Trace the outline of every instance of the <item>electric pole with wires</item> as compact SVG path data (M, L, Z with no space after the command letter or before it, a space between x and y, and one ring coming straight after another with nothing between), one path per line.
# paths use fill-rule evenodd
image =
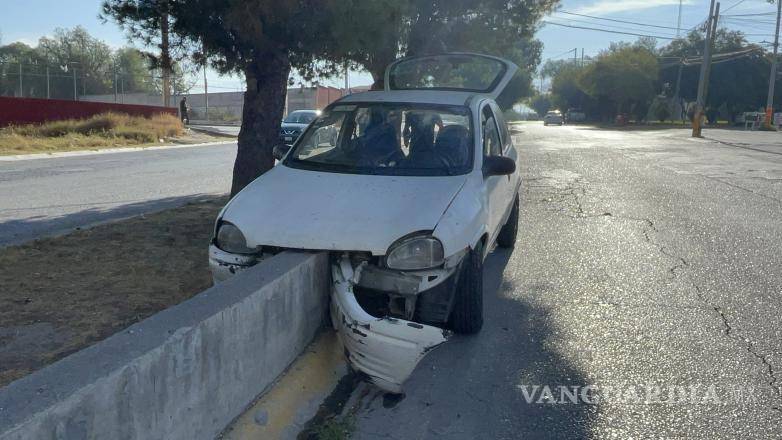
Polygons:
M716 3L716 14L715 11L715 0L711 0L709 15L706 26L706 36L704 44L704 54L700 72L696 108L694 114L692 126L692 137L701 137L702 133L702 120L704 112L708 85L709 73L711 65L711 56L713 41L715 37L719 12L719 2Z
M782 0L776 0L777 4L777 14L775 36L771 69L769 81L769 89L767 101L765 124L764 123L766 129L772 129L774 113L773 109L775 88L775 84L777 77L778 51L779 47L780 21L782 17Z

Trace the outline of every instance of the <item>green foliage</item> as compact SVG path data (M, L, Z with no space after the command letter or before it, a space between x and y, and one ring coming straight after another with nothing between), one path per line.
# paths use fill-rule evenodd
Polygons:
M600 54L595 62L586 67L581 76L580 81L583 91L600 103L600 111L603 116L609 116L612 110L618 113L628 112L639 118L645 117L644 108L648 108L648 104L655 95L658 76L658 66L656 56L645 47L641 46L624 46L612 49Z
M37 50L49 65L56 66L67 66L83 73L80 77L80 94L101 94L110 93L113 89L113 67L112 50L106 43L90 35L84 28L78 26L72 29L56 29L52 37L44 37L40 39Z
M123 91L130 93L151 93L155 91L155 82L150 71L149 61L146 55L137 49L128 47L117 50L114 55L114 61L118 74L122 75Z
M539 94L532 97L529 101L529 106L540 116L544 115L553 108L553 105L549 96L551 95Z
M770 67L770 54L766 51L759 50L751 54L729 61L712 64L706 105L714 107L725 106L731 114L745 111L753 111L765 105ZM668 57L702 57L704 46L704 33L699 30L690 32L684 39L675 40L661 49L661 55ZM720 28L716 33L714 49L714 54L721 54L739 52L756 47L746 41L744 34L738 31L732 31ZM700 63L694 63L683 67L681 77L680 96L689 101L696 100L700 68ZM674 89L678 78L679 70L679 63L671 62L661 70L661 82L668 84ZM782 92L778 88L775 103L782 99Z
M585 110L594 107L594 100L583 89L581 83L582 76L586 70L583 66L576 65L571 62L560 67L556 75L552 80L552 99L554 106L566 111L571 108L575 108Z
M665 100L659 99L655 100L652 106L652 112L656 119L661 122L665 122L671 118L671 112L669 103Z
M0 46L0 94L7 96L17 96L19 92L19 63L23 63L23 88L25 97L47 98L47 69L49 76L49 85L50 97L54 99L73 99L73 77L75 72L77 79L78 94L106 94L114 92L114 72L121 76L122 88L126 93L155 91L146 55L133 48L123 48L113 51L102 41L90 35L82 28L78 27L73 29L57 29L52 37L45 37L40 39L38 46L31 47L21 43L13 43L6 46Z
M540 61L542 44L533 37L540 19L558 4L559 0L545 0L534 2L519 0L332 0L326 9L333 11L331 34L333 38L327 55L336 60L347 59L355 66L363 67L370 72L375 80L375 88L381 88L386 66L400 55L415 55L455 51L481 52L505 57L519 65L522 71L507 89L500 101L501 106L508 108L531 94L531 77Z

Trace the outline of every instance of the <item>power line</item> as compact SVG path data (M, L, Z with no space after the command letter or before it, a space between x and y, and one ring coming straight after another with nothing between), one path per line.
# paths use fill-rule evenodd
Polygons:
M747 0L739 0L731 6L725 9L723 12L726 12L738 6L746 1Z
M609 24L597 23L593 21L583 20L570 18L558 17L551 17L557 20L567 20L568 23L574 22L579 23L583 23L589 25L601 26L603 28L609 28L612 30L624 30L634 32L640 32L642 33L648 31L645 29L641 29L623 26ZM674 36L670 35L672 37Z
M580 26L570 25L548 21L543 20L542 23L546 24L550 24L558 26L579 29L598 31L607 33L628 35L642 37L654 38L659 39L670 40L674 40L677 38L660 36L642 34L618 31Z
M623 20L606 18L597 16L593 16L584 14L575 13L564 11L556 11L556 13L560 13L569 15L585 17L600 20L602 20L623 23L663 29L677 30L676 27L663 26Z
M777 15L773 12L765 12L767 13L763 13L743 14L739 14L723 15L723 17L742 17L763 16L773 16Z

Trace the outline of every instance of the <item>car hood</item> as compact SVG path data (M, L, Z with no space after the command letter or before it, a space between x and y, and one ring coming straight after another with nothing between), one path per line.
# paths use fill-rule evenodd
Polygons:
M281 125L281 129L293 130L293 129L301 131L305 129L306 128L308 124L296 123L291 123L283 122Z
M376 255L384 255L391 244L406 235L420 231L433 231L451 202L464 185L468 176L448 176L426 177L357 175L300 170L278 165L245 188L231 201L222 214L222 219L236 225L244 234L250 247L263 246L318 250L368 251Z

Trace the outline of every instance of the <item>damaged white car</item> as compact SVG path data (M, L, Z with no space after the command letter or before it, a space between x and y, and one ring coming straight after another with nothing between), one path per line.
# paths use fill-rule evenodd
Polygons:
M274 153L281 162L234 197L219 215L209 255L214 278L217 282L284 249L323 250L332 252L333 289L330 314L353 367L366 374L381 388L397 393L425 353L447 340L450 331L467 334L479 332L483 324L482 277L484 256L496 245L512 249L516 240L519 206L518 156L505 121L495 99L512 78L518 67L505 60L477 54L449 54L402 59L391 65L386 73L385 90L349 95L330 105L306 130L292 147L277 147Z

